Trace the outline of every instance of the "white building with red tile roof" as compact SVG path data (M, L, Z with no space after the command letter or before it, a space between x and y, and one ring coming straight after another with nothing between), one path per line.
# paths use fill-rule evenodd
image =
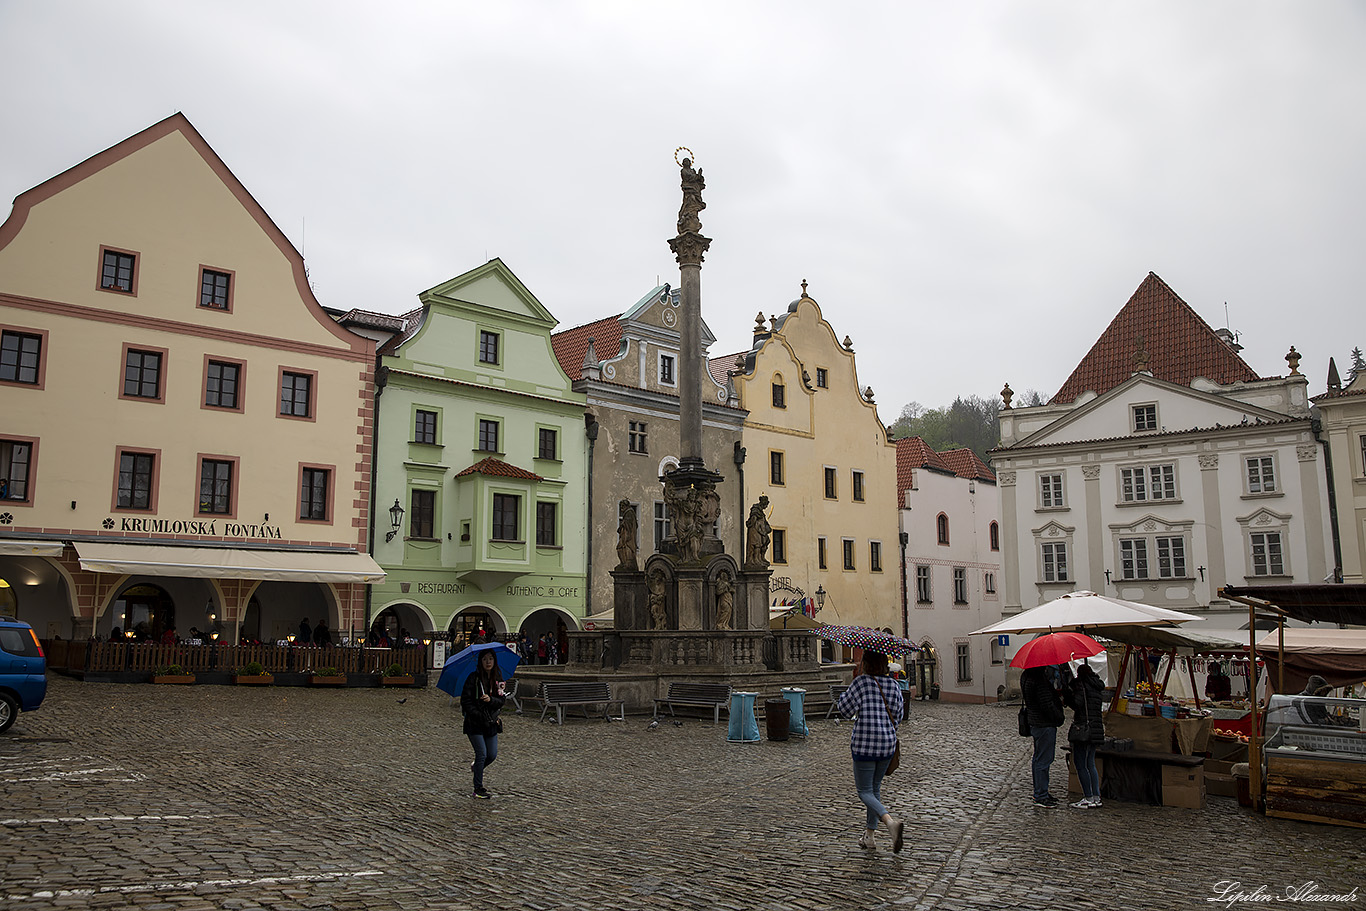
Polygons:
M1155 274L1150 273L1047 406L1000 409L1000 447L991 454L1001 491L1005 614L1032 607L1074 590L1090 590L1161 607L1219 613L1230 606L1217 595L1223 584L1320 582L1332 571L1331 529L1323 450L1294 347L1287 356L1289 376L1262 378L1242 358L1230 332L1215 332ZM1219 626L1242 622L1230 617Z
M1001 559L1000 504L994 473L968 448L936 452L919 437L897 439L897 498L903 542L903 598L908 636L923 648L914 665L906 668L918 695L928 695L936 686L942 700L994 702L1005 685L1006 646L995 637L971 637L968 633L1001 619L1000 572Z

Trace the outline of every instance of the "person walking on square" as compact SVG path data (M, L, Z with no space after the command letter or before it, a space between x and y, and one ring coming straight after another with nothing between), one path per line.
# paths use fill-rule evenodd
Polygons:
M1033 745L1032 773L1034 802L1036 806L1055 807L1058 801L1049 793L1049 772L1055 753L1057 729L1065 720L1064 706L1044 667L1027 668L1021 675L1021 688Z
M866 806L866 825L858 845L869 850L874 848L874 837L879 821L886 825L892 839L892 850L897 853L902 851L904 823L889 813L881 801L880 790L882 781L899 746L896 727L904 713L904 703L900 687L889 677L887 655L865 650L862 660L863 673L856 677L836 705L843 716L857 716L850 738L855 784L859 799Z
M502 723L498 716L505 702L505 684L493 650L489 649L480 653L478 665L465 681L461 696L461 706L464 717L463 729L473 748L475 757L471 765L473 776L472 798L487 799L491 796L484 786L484 769L496 760L498 749L498 735L502 729Z
M1074 709L1074 719L1068 734L1077 775L1083 794L1083 798L1069 805L1074 808L1093 808L1101 806L1100 781L1096 763L1096 750L1104 740L1104 728L1102 706L1104 683L1091 667L1083 661L1079 668L1068 692L1069 704Z

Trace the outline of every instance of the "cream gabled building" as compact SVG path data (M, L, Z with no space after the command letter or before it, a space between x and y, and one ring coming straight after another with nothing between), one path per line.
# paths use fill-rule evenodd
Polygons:
M758 317L752 349L741 355L733 381L741 407L749 412L743 428L745 500L752 504L767 495L772 529L770 594L774 600L824 596L824 606L817 619L827 623L862 625L904 634L900 595L896 448L879 418L871 391L860 388L851 338L841 341L803 285L803 295L767 325Z
M20 195L0 231L0 467L7 488L0 509L0 574L17 594L10 608L47 638L107 637L115 626L154 638L170 627L271 640L290 635L304 616L338 631L363 628L366 584L384 576L367 554L374 343L339 326L314 299L300 254L184 116L178 113Z

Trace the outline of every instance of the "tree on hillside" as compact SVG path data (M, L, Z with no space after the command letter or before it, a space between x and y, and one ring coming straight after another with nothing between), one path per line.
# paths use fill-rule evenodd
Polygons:
M1001 404L999 397L984 398L974 395L956 398L951 405L930 410L920 403L914 401L904 406L898 419L888 428L894 439L919 436L935 451L964 447L972 449L982 459L989 461L987 453L999 443L998 415ZM1013 402L1014 407L1031 407L1046 404L1046 399L1036 390L1031 389L1017 395Z

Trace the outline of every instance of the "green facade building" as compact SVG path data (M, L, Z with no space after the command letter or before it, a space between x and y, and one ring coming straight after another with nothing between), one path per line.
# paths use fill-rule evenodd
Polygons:
M493 635L527 633L532 637L578 628L585 612L586 482L585 395L575 392L550 346L556 320L499 258L420 294L421 308L403 317L403 330L381 349L376 427L376 520L374 556L389 576L372 591L372 625L417 637L444 631L469 639L481 629Z

